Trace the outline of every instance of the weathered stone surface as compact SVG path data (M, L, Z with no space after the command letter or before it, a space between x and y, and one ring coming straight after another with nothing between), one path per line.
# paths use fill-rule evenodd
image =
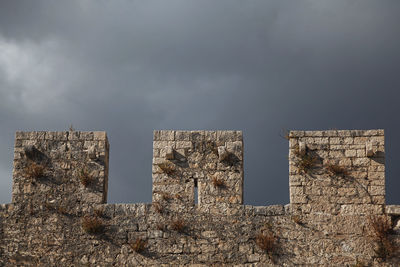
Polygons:
M400 214L400 205L387 205L385 209L386 213L389 214Z
M218 149L218 153L219 161L221 162L228 158L229 154L229 153L225 146L219 146Z
M301 155L305 155L306 151L306 143L304 142L298 142L299 150L299 154Z
M106 204L108 177L108 142L106 132L16 132L13 178L13 196L11 204L0 204L0 266L232 266L355 266L357 261L369 266L400 266L399 255L382 259L376 252L377 243L372 238L371 218L390 215L394 231L390 238L400 244L400 206L393 205L385 206L384 130L367 130L293 131L289 133L289 173L290 205L257 206L243 205L243 134L239 131L163 131L154 131L153 148L153 202L149 204ZM84 218L94 218L101 222L100 232L91 234L84 230ZM43 165L44 169L39 177L28 175L27 168L30 161ZM374 144L374 155L369 155L367 147L370 142ZM198 190L198 204L194 203L195 190ZM137 243L144 242L143 250L138 249ZM83 184L84 177L91 179ZM164 161L170 164L160 167Z

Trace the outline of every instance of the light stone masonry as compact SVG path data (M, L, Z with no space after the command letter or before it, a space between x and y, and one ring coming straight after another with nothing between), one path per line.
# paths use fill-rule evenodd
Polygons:
M289 189L290 203L285 205L257 206L243 205L243 184L244 178L243 155L243 135L241 131L190 131L156 130L153 137L152 181L152 203L122 204L107 204L109 146L106 132L17 132L15 136L12 203L0 205L0 266L235 266L239 267L268 266L400 266L399 250L400 244L400 205L385 205L384 130L356 130L290 131L289 136ZM385 219L391 228L378 240L375 230ZM260 179L270 179L267 172L260 174Z

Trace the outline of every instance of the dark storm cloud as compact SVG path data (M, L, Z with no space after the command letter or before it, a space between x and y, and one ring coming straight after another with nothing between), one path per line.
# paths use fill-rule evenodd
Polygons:
M288 202L288 181L287 142L278 136L280 128L299 129L353 129L386 128L388 203L400 203L400 197L394 193L399 184L400 167L395 163L399 158L400 142L395 138L400 132L396 117L400 110L398 103L400 48L399 19L400 1L350 1L162 1L1 1L0 6L0 119L2 131L0 135L0 202L10 202L13 135L15 130L66 130L71 122L79 130L107 130L111 144L110 159L109 202L148 202L151 198L151 150L153 129L237 129L245 131L245 203L259 205Z

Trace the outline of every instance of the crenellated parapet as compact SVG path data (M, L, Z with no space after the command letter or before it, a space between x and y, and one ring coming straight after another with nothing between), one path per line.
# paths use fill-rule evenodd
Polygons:
M400 266L400 205L385 205L385 143L383 130L292 131L288 134L289 148L289 175L290 203L285 205L255 206L243 205L243 135L241 131L187 131L159 130L153 132L152 203L107 204L109 146L106 132L17 132L15 142L12 203L0 205L0 266L189 266L193 267L222 266ZM259 174L266 177L268 173Z

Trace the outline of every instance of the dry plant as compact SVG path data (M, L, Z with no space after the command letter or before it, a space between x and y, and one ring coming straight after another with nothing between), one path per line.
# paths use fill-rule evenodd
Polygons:
M147 241L140 238L138 238L133 242L132 242L129 244L133 251L138 252L136 253L141 253L145 250L147 245Z
M362 262L358 260L357 260L355 264L352 265L352 267L365 267L368 265L366 265Z
M41 164L38 164L32 161L29 161L29 162L25 169L25 176L30 179L32 180L32 181L44 176L45 171L45 167Z
M392 227L391 222L388 216L381 216L377 217L371 217L369 220L374 236L379 239L383 239L387 237L391 232L392 231Z
M298 144L294 149L294 155L298 158L296 163L300 173L307 174L313 169L318 160L316 156L305 153L304 154L300 153L300 150Z
M167 202L171 200L172 198L171 194L164 192L162 192L161 195L162 200L166 201Z
M157 202L153 202L152 205L155 211L160 214L163 213L163 205L162 207L161 203Z
M255 241L259 248L266 252L269 256L271 259L272 254L276 251L277 247L277 239L273 233L269 230L263 232L261 232L256 236Z
M292 221L299 225L302 225L303 223L300 216L298 215L295 215L291 216Z
M397 248L395 244L391 240L387 238L388 239L384 239L377 241L378 248L375 251L376 255L384 260L385 260L394 256L397 250Z
M94 209L94 215L97 217L103 217L104 215L104 209L102 208L96 208L98 209Z
M316 163L317 159L314 157L307 154L305 154L305 155L301 157L298 163L298 167L301 173L309 173L312 168L313 168Z
M64 215L68 214L66 207L64 206L59 205L57 208L57 212Z
M91 175L87 169L83 168L79 171L79 179L82 185L84 185L86 187L91 184L94 180L93 176Z
M185 223L184 220L180 219L176 219L171 222L171 228L176 231L181 233L184 232L186 225L185 227Z
M372 236L373 240L377 243L377 248L375 251L377 256L385 260L394 256L398 249L395 243L390 239L390 235L392 231L391 219L387 216L380 216L376 217L369 217L369 223L371 227L372 231Z
M279 133L279 136L287 140L291 139L290 138L290 131L288 129L282 128L281 133Z
M215 189L216 188L224 188L226 185L223 179L218 179L217 177L213 177L212 179L212 183Z
M327 164L325 167L325 168L328 172L330 174L335 176L339 176L343 177L348 176L348 171L345 167L337 165L338 164Z
M162 171L163 172L169 175L174 173L175 171L175 165L169 161L165 161L156 165L158 165L158 166Z
M98 234L104 232L105 226L102 220L96 216L84 216L82 220L82 227L84 231L90 234Z

